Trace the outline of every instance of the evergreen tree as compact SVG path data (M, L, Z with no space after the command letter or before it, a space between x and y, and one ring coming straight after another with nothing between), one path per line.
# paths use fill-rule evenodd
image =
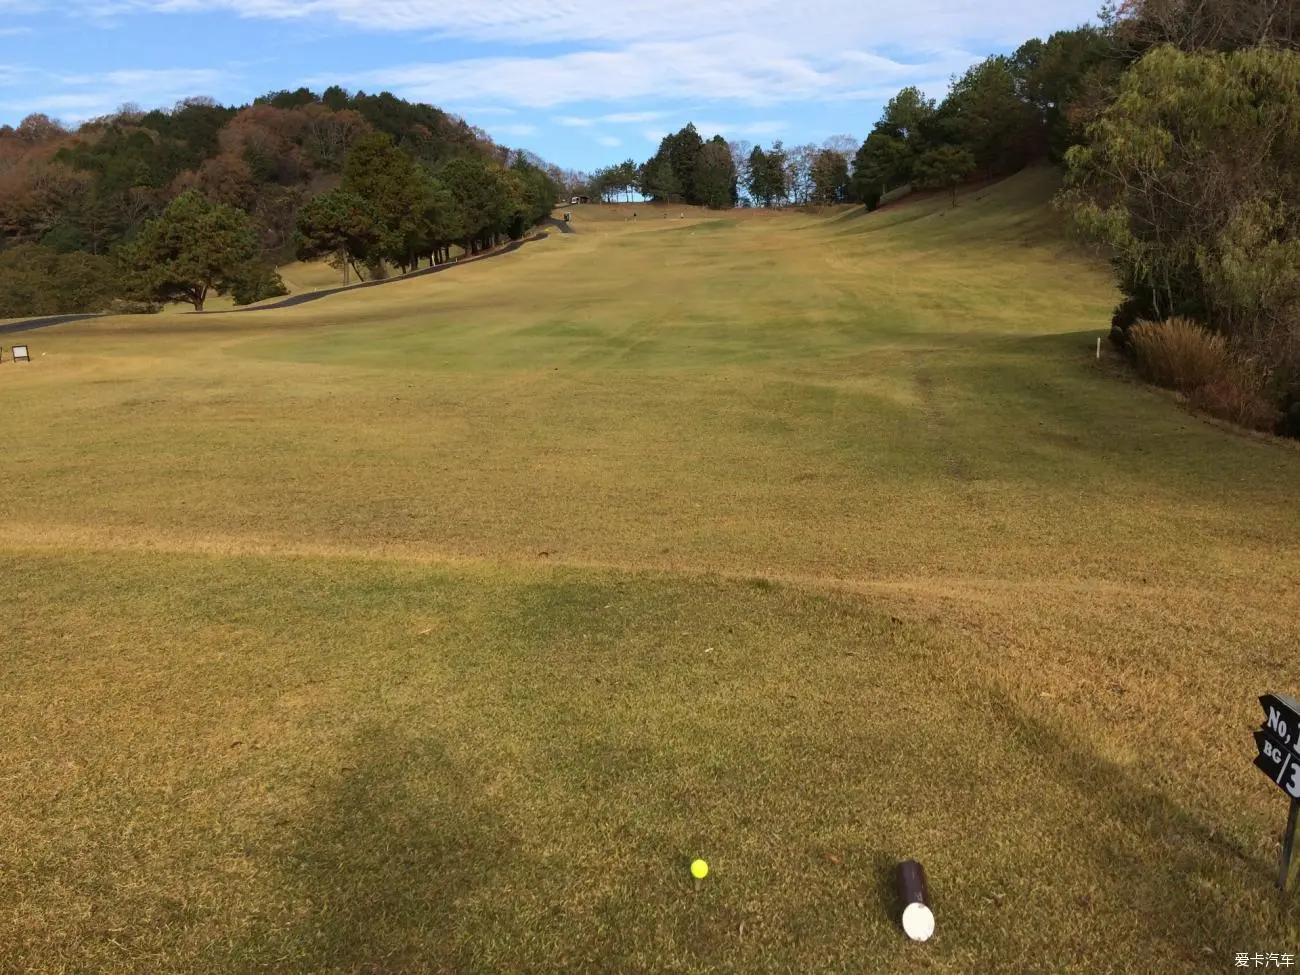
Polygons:
M641 169L640 190L643 195L657 202L675 203L681 200L682 192L669 160L660 156L656 156L646 163Z
M255 269L261 258L256 233L245 213L231 206L213 203L196 190L177 196L159 218L147 222L134 240L119 249L118 257L123 273L125 296L153 302L185 301L201 312L209 292L227 294L236 283L261 274Z
M943 107L944 126L952 142L965 148L974 160L975 166L984 171L989 178L1017 170L1030 161L1041 138L1041 123L1036 119L1033 105L1022 97L1023 86L1015 76L1010 58L990 57L969 70L953 83Z
M427 191L427 176L410 156L398 149L389 136L380 131L358 139L349 151L343 174L342 189L364 201L373 219L377 237L371 257L389 261L405 268L412 266L422 234L423 206Z
M725 141L720 136L716 136L703 146L697 156L694 182L699 203L711 209L722 209L732 207L737 199L737 178L732 154Z
M950 190L952 206L956 207L956 188L975 170L976 160L965 147L949 145L931 149L921 155L917 160L914 167L915 184L923 188L937 189L941 188Z
M366 264L376 254L380 235L368 203L358 195L340 189L320 195L307 202L299 211L297 218L296 252L300 260L311 260L325 256L336 257L342 265L346 261L360 278L358 264Z
M749 155L747 189L753 198L764 206L770 206L779 195L778 184L773 184L773 172L766 153L759 146L755 146Z
M705 144L692 123L688 123L685 127L665 140L668 144L667 154L676 182L680 187L685 202L698 205L703 203L695 183L697 157Z
M822 205L843 202L847 197L849 180L848 163L842 154L830 149L824 149L817 154L813 163L811 174L814 186L814 201Z

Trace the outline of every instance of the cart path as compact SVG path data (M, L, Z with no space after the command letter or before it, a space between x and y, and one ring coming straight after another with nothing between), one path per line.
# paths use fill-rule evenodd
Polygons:
M516 251L526 243L548 238L547 232L538 232L528 237L513 241L498 249L472 257L416 270L395 277L361 282L292 295L273 302L248 307L201 313L207 315L217 315L270 310L296 306L344 292L384 285L433 274ZM86 313L36 317L0 325L0 334L17 333L50 326L105 317L107 313ZM563 232L573 233L572 228L562 228ZM552 223L559 223L552 218Z

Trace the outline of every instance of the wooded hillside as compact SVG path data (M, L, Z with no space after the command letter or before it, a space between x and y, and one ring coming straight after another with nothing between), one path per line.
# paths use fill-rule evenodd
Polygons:
M200 308L208 291L233 292L237 301L252 301L278 292L273 266L301 256L335 255L359 269L381 274L385 263L410 268L421 258L445 259L452 244L471 252L524 230L550 213L564 176L531 154L496 145L484 132L430 105L408 103L389 94L350 94L335 86L318 95L305 89L274 93L240 109L199 98L185 100L170 110L138 111L129 108L69 131L44 115L30 115L16 127L0 127L0 317L99 309L115 298L147 304L188 299Z

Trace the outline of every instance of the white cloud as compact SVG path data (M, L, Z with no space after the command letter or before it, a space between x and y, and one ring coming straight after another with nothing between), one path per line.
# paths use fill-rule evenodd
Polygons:
M190 94L200 94L199 89L224 82L227 73L219 69L184 69L144 69L111 71L102 76L102 83L112 87L130 89L153 88Z
M733 34L740 24L751 34L783 39L794 50L806 53L825 49L832 40L849 48L869 50L881 44L944 45L979 36L993 42L1016 42L1044 31L1071 26L1096 14L1096 0L1004 0L997 4L977 4L964 0L914 0L905 4L890 0L741 0L626 0L612 5L603 0L538 0L486 3L481 0L305 0L78 0L81 7L131 8L167 12L210 12L226 10L248 18L292 20L331 19L373 31L427 30L445 37L520 44L555 43L597 43L605 45L681 41L685 39Z
M474 105L472 106L462 106L461 109L467 117L477 118L488 116L502 117L518 114L514 109L502 106L490 106Z
M663 111L644 111L640 112L616 113L602 116L599 121L610 124L635 124L653 121L666 117L668 113Z
M230 73L220 69L184 69L136 69L112 71L100 74L59 74L31 69L16 69L33 89L24 95L21 104L7 103L0 107L23 112L44 112L74 123L112 112L126 102L135 102L146 108L170 105L182 98L203 94L212 94L234 81ZM0 84L5 82L5 69L0 66Z
M527 136L534 135L539 131L536 125L524 123L510 124L492 126L493 132L506 135L519 136Z
M601 135L596 138L596 142L603 146L610 147L616 147L622 145L622 140L616 137L608 135Z
M25 35L32 33L32 28L28 27L4 27L0 29L0 37L9 37Z
M358 0L62 0L69 16L96 14L120 18L133 11L173 15L229 13L246 19L292 21L292 30L330 26L376 34L416 31L498 47L500 56L398 65L341 76L335 70L301 81L318 86L340 82L355 87L385 87L399 95L443 105L478 105L485 109L553 110L580 103L633 104L631 109L588 118L561 114L554 124L577 128L610 125L640 126L665 119L663 112L633 110L648 104L711 102L763 106L814 100L884 99L906 84L920 84L929 95L942 96L947 79L998 46L1007 46L1088 20L1095 14L1097 0L1005 0L991 5L962 0L714 0L621 0L613 5L604 0ZM536 44L565 44L568 52L552 56L529 51ZM156 97L147 89L126 96L142 102ZM0 0L0 5L20 6L18 0Z
M790 125L785 121L761 120L747 123L732 123L705 121L700 121L695 123L697 131L705 139L711 138L715 134L720 134L726 137L768 135L785 131Z
M0 64L0 86L17 84L22 80L30 75L30 69L23 66Z
M660 111L642 111L634 112L615 113L592 117L559 116L552 119L555 123L568 127L590 127L609 124L619 125L626 124L635 124L658 120L667 116L668 112Z
M963 70L978 58L975 54L946 51L941 59L916 64L876 57L867 63L833 54L795 58L787 55L779 44L757 37L740 35L723 38L633 45L618 51L584 51L552 57L501 57L398 66L351 75L343 80L352 86L388 88L405 97L440 103L472 99L544 109L577 102L611 102L652 99L689 101L702 97L757 106L818 98L839 98L841 94L869 87L892 86L892 91L918 80L945 76ZM662 113L631 112L591 120L564 116L559 124L579 126L599 122L634 124L662 117ZM338 79L321 75L311 81L319 85Z

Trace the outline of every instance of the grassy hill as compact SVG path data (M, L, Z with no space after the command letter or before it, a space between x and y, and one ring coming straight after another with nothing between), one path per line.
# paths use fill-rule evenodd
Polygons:
M0 598L9 609L0 654L0 970L715 972L1226 971L1238 951L1291 951L1300 941L1300 909L1272 887L1286 803L1250 764L1260 692L1292 690L1300 617L1300 513L1292 501L1300 451L1211 427L1094 355L1115 298L1106 269L1074 251L1052 230L1050 173L1032 172L948 202L920 199L869 215L758 214L663 221L591 220L499 259L280 311L99 320L30 334L34 363L0 365L0 406L11 434L0 457ZM903 856L927 865L939 924L932 943L909 945L897 928L888 870ZM699 855L713 868L697 891L686 868Z

